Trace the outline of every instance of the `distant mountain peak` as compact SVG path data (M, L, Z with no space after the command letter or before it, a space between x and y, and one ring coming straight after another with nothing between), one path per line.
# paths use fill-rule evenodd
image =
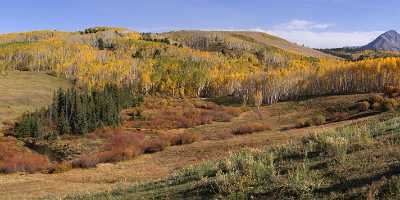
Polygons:
M399 33L395 30L390 30L386 32L382 35L390 35L397 34Z
M367 45L362 47L363 50L377 50L396 51L400 51L400 35L397 31L393 30L391 30L384 33L377 38L373 41Z

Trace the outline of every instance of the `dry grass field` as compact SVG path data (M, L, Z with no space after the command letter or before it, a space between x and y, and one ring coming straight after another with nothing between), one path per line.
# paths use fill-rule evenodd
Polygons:
M71 87L71 82L57 78L43 73L9 71L6 76L0 74L0 130L4 122L14 121L13 120L25 112L33 111L46 105L51 102L52 95L54 91L61 87Z
M188 122L191 126L185 128L173 126L180 119L175 119L174 123L170 122L166 118L160 123L168 126L163 127L153 123L157 131L180 134L195 134L199 136L195 143L168 147L161 151L150 154L141 155L133 159L115 163L98 164L96 168L84 169L74 169L61 173L50 174L44 173L36 173L32 174L20 173L0 175L0 195L2 199L24 199L45 198L49 197L56 198L80 194L95 193L101 191L111 191L115 189L134 184L162 179L187 166L201 163L207 160L219 160L229 155L233 152L237 152L247 148L257 148L261 149L298 140L311 133L320 132L344 126L354 122L366 120L375 116L332 123L328 123L317 126L298 128L299 119L306 118L311 118L316 115L323 115L329 107L345 104L350 104L369 97L369 95L351 95L347 96L323 97L296 102L285 102L263 107L258 112L255 108L249 107L242 110L240 114L227 121L209 121L200 124ZM145 134L152 125L144 121L152 119L146 116L142 123L134 124L128 120L123 127L127 132L142 126ZM157 107L146 106L143 110L144 115L153 113ZM177 108L176 112L181 112L185 107L178 102L170 105ZM205 105L210 105L203 101L194 100ZM150 131L151 136L156 134ZM259 128L250 128L255 126Z

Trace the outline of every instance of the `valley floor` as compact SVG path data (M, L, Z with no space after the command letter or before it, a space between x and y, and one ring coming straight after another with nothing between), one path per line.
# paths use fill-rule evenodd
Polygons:
M200 141L187 145L169 147L163 151L152 154L146 154L134 159L114 164L100 164L97 168L89 169L75 169L59 174L44 174L40 173L30 174L20 174L0 175L0 199L28 199L54 197L58 198L78 194L95 193L101 191L110 191L121 186L161 179L186 166L200 163L206 160L215 160L223 158L234 152L247 148L263 148L267 146L282 144L301 138L306 135L313 133L343 126L366 118L345 121L305 128L294 128L299 118L315 115L330 106L342 103L354 102L361 99L365 99L368 95L350 95L348 96L323 97L297 102L285 102L263 107L258 112L253 108L237 117L230 122L215 122L211 124L199 126L185 130L203 134L210 139ZM212 138L220 130L238 123L255 121L260 120L271 125L271 130L224 139Z

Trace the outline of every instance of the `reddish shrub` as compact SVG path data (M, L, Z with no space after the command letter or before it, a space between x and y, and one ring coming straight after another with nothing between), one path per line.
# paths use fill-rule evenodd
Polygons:
M237 135L249 134L251 133L263 131L267 130L271 130L271 128L270 126L266 124L258 123L257 122L255 123L243 124L237 127L232 130L232 134Z
M12 138L1 138L0 143L0 173L9 173L21 171L25 172L29 172L31 173L37 171L43 170L47 168L49 164L48 159L43 156L31 152L23 148L18 146L16 140Z
M30 172L30 173L42 170L47 169L48 165L48 160L42 156L30 153L24 153L10 157L6 160L2 162L4 162L0 167L0 172L6 173L10 173L19 171Z
M144 134L138 133L120 133L118 132L111 136L110 140L109 138L109 142L106 146L106 149L112 150L115 149L134 147L142 147L144 142L145 137Z
M200 100L183 100L185 101L174 99L155 99L149 99L149 102L144 104L142 119L134 120L132 124L136 127L164 129L177 128L187 128L210 123L214 121L219 121L224 122L231 121L231 119L239 114L242 110L235 108L229 108L217 105L215 103L199 101ZM163 105L165 106L158 106Z
M72 163L72 167L75 168L89 168L96 167L96 166L99 162L97 155L86 155L82 156L78 159L73 161Z
M116 133L122 133L122 131L121 129L117 129L109 127L103 127L105 128L100 128L91 133L87 135L88 138L93 139L108 139L112 137Z
M73 161L72 164L73 167L87 168L94 167L99 163L103 163L116 162L129 159L137 156L143 153L145 148L145 143L144 145L145 137L142 133L122 133L121 129L116 129L113 135L108 133L106 135L108 139L108 143L105 146L105 151L100 152L88 155L83 155L78 159Z
M134 146L132 146L128 148L115 148L111 150L100 152L94 154L81 156L79 159L73 161L72 163L72 167L77 168L90 168L95 167L100 163L112 163L121 161L133 158L143 153L143 151L140 147Z

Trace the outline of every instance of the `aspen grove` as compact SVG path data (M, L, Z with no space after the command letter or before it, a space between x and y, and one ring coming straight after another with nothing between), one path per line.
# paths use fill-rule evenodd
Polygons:
M109 84L114 84L119 86L128 85L141 94L162 94L182 97L186 96L195 97L214 97L231 95L241 99L245 102L254 103L258 100L261 93L263 103L268 104L283 100L297 99L312 96L375 92L381 91L388 86L400 87L399 74L400 58L379 58L353 62L330 58L317 58L304 56L270 47L260 46L251 46L249 42L231 40L220 35L215 35L214 44L212 50L209 42L201 43L201 37L193 36L197 43L179 42L161 35L142 34L118 28L101 27L73 33L53 31L39 31L27 33L7 34L0 36L0 71L6 73L7 70L40 71L45 72L73 80L77 87L89 89L102 88Z

